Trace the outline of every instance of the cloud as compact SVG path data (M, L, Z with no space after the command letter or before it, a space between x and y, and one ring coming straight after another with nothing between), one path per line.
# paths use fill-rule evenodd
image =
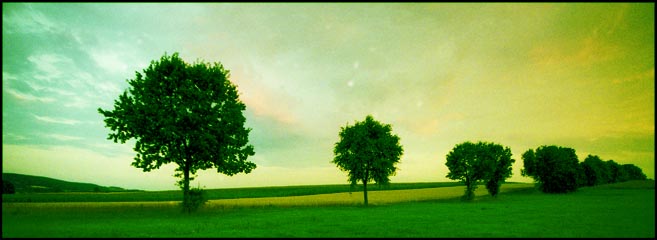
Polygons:
M3 71L2 74L2 76L3 82L17 80L18 78L17 76L8 72Z
M42 73L40 74L34 74L34 78L50 82L54 78L60 78L64 73L62 69L65 69L65 67L70 67L74 63L71 59L61 55L49 53L47 54L32 55L26 58L28 61L35 65L36 69Z
M123 60L124 58L115 51L109 50L91 50L89 53L92 58L99 67L111 73L122 73L126 72L128 68L127 64Z
M626 3L624 4L620 4L620 6L616 6L616 12L611 14L610 13L611 17L605 19L601 22L599 27L595 29L595 33L602 31L603 34L610 35L615 33L619 27L622 27L630 5Z
M631 49L627 49L630 45L620 43L616 37L625 37L627 24L627 18L630 4L616 4L614 5L601 5L584 10L586 14L570 16L564 16L563 22L572 22L582 26L582 30L568 34L562 34L552 38L544 39L530 50L529 56L534 64L536 66L551 70L558 69L578 69L591 67L598 64L609 63L626 56ZM563 31L571 31L572 27L567 24L568 30L560 30ZM562 27L554 24L553 28Z
M293 107L288 96L282 94L278 94L262 83L262 78L258 77L256 73L252 73L244 68L238 68L231 71L231 81L234 82L237 87L240 94L240 99L244 102L247 107L247 111L252 111L256 117L266 117L289 126L296 124L298 120L290 110L290 107Z
M621 78L619 78L613 79L613 83L616 84L620 84L633 82L639 80L648 79L652 78L654 81L654 67L650 69L643 72Z
M33 8L31 4L15 5L17 4L3 4L3 31L7 25L9 33L17 32L22 33L34 33L55 32L62 28L56 24L56 23L47 17L41 12Z
M37 83L35 83L32 81L24 81L25 85L26 84L32 89L36 91L40 91L46 89L46 87L41 85Z
M599 63L608 62L621 56L622 51L619 47L604 41L595 36L591 36L573 42L565 39L557 40L553 40L535 46L530 50L529 55L531 62L540 69L548 70L561 69L567 69L589 67Z
M439 134L446 129L451 126L457 126L459 122L464 120L465 116L460 113L447 113L436 117L432 117L428 116L420 118L414 118L402 117L400 122L412 132L420 136L434 136L437 134Z
M81 123L80 121L71 119L58 118L54 118L45 116L40 116L32 114L34 115L34 116L37 120L49 123L53 123L69 125L75 125Z
M88 107L90 104L89 100L81 97L79 96L73 96L66 99L68 100L63 104L64 107L73 108L79 108L79 109Z
M36 101L44 103L48 103L56 101L54 100L56 99L49 97L40 97L36 96L13 89L7 89L6 87L5 91L16 98L20 100L29 101Z
M5 141L5 140L9 142L16 141L28 140L29 138L23 135L11 133L3 133L3 141Z
M80 137L66 135L60 134L47 134L46 137L51 138L62 141L72 141L84 139Z

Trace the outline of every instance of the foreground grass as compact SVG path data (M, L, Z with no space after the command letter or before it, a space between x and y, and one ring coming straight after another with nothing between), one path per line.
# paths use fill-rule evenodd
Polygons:
M3 237L638 237L655 238L655 194L653 180L651 188L627 188L599 187L583 188L572 194L543 194L530 187L504 193L495 199L483 194L474 202L466 203L452 197L417 202L389 203L379 203L367 208L353 204L335 205L291 206L267 205L226 208L208 207L193 215L182 215L174 203L118 205L111 207L64 208L48 207L39 208L15 207L17 203L3 203L2 229Z

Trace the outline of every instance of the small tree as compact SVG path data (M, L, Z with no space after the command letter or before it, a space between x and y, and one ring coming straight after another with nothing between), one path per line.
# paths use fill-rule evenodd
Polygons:
M368 182L374 181L380 185L389 184L389 176L394 174L397 169L395 166L400 160L403 150L399 142L400 138L392 133L391 125L378 122L372 118L369 114L363 122L357 122L352 126L341 127L339 135L340 140L335 144L334 151L335 157L331 162L336 164L340 170L348 172L348 180L353 188L358 182L362 182L364 195L364 205L368 206L367 187Z
M480 142L474 143L468 141L457 145L446 155L446 165L450 171L446 177L455 180L459 180L466 185L466 190L463 199L468 200L474 199L474 191L476 190L478 181L486 181L486 186L489 193L495 197L498 193L502 182L511 175L511 165L515 160L511 159L511 153L510 149L494 143Z
M191 65L183 61L175 52L172 56L165 55L158 61L154 61L141 73L137 72L135 78L128 81L130 88L121 94L114 104L114 110L109 111L98 108L99 113L105 117L106 126L111 129L108 139L123 143L130 139L136 139L134 150L137 154L132 165L146 172L157 169L163 164L174 163L178 165L175 176L179 178L178 184L183 191L183 202L184 210L189 212L195 209L189 207L189 184L198 170L216 168L218 172L231 176L239 172L248 173L257 166L253 163L247 161L247 157L255 154L253 146L248 144L248 135L251 129L244 127L246 119L242 113L246 106L239 100L237 88L228 80L229 72L219 63L211 64L200 62Z
M540 190L547 193L563 193L577 190L577 177L578 163L577 156L574 149L570 148L555 146L541 146L534 152L531 148L522 155L524 164L524 168L521 172L523 176L528 176L533 178L539 185Z

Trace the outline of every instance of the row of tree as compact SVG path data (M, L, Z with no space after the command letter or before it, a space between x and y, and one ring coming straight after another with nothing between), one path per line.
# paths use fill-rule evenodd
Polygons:
M182 60L176 52L170 56L166 54L158 61L154 61L141 72L136 72L135 78L127 80L129 87L114 102L114 108L109 110L98 108L98 112L103 116L106 127L110 129L108 139L121 144L131 139L135 140L134 150L137 154L132 165L147 172L169 163L177 164L175 176L180 179L177 183L183 191L183 209L189 213L198 207L197 189L189 189L197 171L214 168L217 172L231 176L238 173L250 173L257 165L246 159L256 153L248 138L251 129L245 126L246 119L242 113L247 107L239 98L237 87L229 80L229 71L220 63L207 63L201 60L191 64ZM379 184L388 184L390 175L394 175L403 150L399 142L399 137L393 134L391 126L374 120L372 116L367 116L365 120L342 128L339 134L340 140L335 144L333 161L340 169L348 172L348 178L352 185L362 182L364 186L364 201L367 206L367 183L374 181ZM619 165L612 162L602 164L593 158L580 166L572 149L551 146L529 151L522 156L525 162L524 175L535 177L545 192L558 192L564 189L574 189L578 186L613 182L637 178L642 172L634 166ZM467 186L465 198L472 199L478 182L484 182L491 195L496 196L501 185L511 174L512 162L510 149L494 143L481 142L477 143L466 142L456 146L447 156L448 178L462 180Z
M645 180L646 176L639 167L632 164L619 164L612 160L602 161L598 156L590 155L580 163L574 149L551 145L527 150L522 156L524 167L521 171L521 175L533 178L536 182L540 190L546 193L563 193L575 191L578 187L621 182L632 180ZM489 193L493 196L497 195L502 182L511 175L511 166L515 160L511 158L511 153L509 148L495 143L483 142L474 143L470 142L464 142L455 146L452 151L447 154L446 165L450 171L446 176L450 179L462 181L466 186L464 199L469 200L474 199L474 192L479 182L485 182Z
M579 164L578 186L592 186L601 184L621 182L632 180L645 180L647 177L640 168L632 164L620 164L612 160L603 161L597 155L588 155L586 159Z
M555 146L542 146L534 150L530 149L522 155L524 167L521 172L522 175L531 177L539 184L539 188L544 192L549 193L563 193L575 191L578 187L621 182L632 180L645 180L647 178L640 168L633 164L620 164L612 160L604 161L595 155L588 155L583 162L579 162L574 149L565 147Z
M641 169L632 164L621 165L612 160L603 161L597 156L589 155L584 161L580 163L574 149L560 146L541 146L535 150L529 149L522 156L524 167L521 171L522 175L533 178L541 191L548 193L560 193L573 191L582 186L589 186L633 180L645 180L646 176ZM335 145L333 162L342 170L348 173L348 178L353 187L359 182L363 184L365 206L368 202L367 195L367 184L372 181L378 184L389 184L389 175L394 175L397 169L395 166L399 161L404 149L399 143L399 137L393 134L391 126L374 120L372 116L367 116L364 121L342 127L339 135L340 139ZM490 195L496 197L503 182L512 175L512 165L515 161L512 157L511 148L490 142L479 142L475 143L468 141L456 145L447 155L445 163L449 170L447 178L463 182L466 187L463 199L472 200L475 196L474 192L480 183L484 183Z

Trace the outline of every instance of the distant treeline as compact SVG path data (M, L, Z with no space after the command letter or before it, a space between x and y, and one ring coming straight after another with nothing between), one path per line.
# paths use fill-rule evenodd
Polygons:
M109 187L88 183L71 182L45 177L11 173L3 173L2 176L3 190L2 194L21 193L42 193L65 192L114 192L137 191L139 190L127 190L119 187L111 186Z
M578 186L593 186L603 184L622 182L633 180L646 180L647 176L642 171L642 169L632 164L620 164L612 160L603 161L597 155L588 155L583 162L580 162L578 166Z
M527 176L531 177L538 183L539 187L543 192L550 193L562 193L574 191L580 187L623 182L631 180L646 180L647 178L640 168L632 164L620 164L612 160L603 161L597 155L588 155L583 162L579 162L575 150L571 148L552 145L553 146L541 146L535 150L531 149L527 150L522 156L524 167L521 172L523 176Z
M624 182L632 180L646 180L647 178L640 168L632 164L619 164L612 160L604 161L594 155L588 155L584 161L580 162L574 148L551 145L544 145L535 149L529 149L522 154L523 166L521 170L521 175L533 178L540 190L546 193L564 193L576 191L578 187ZM495 197L499 191L500 186L512 173L512 164L516 161L512 157L511 149L500 144L491 142L476 142L466 141L457 145L447 154L445 163L449 170L447 177L455 180L459 180L466 185L466 189L463 200L473 200L477 183L485 183L490 195Z

